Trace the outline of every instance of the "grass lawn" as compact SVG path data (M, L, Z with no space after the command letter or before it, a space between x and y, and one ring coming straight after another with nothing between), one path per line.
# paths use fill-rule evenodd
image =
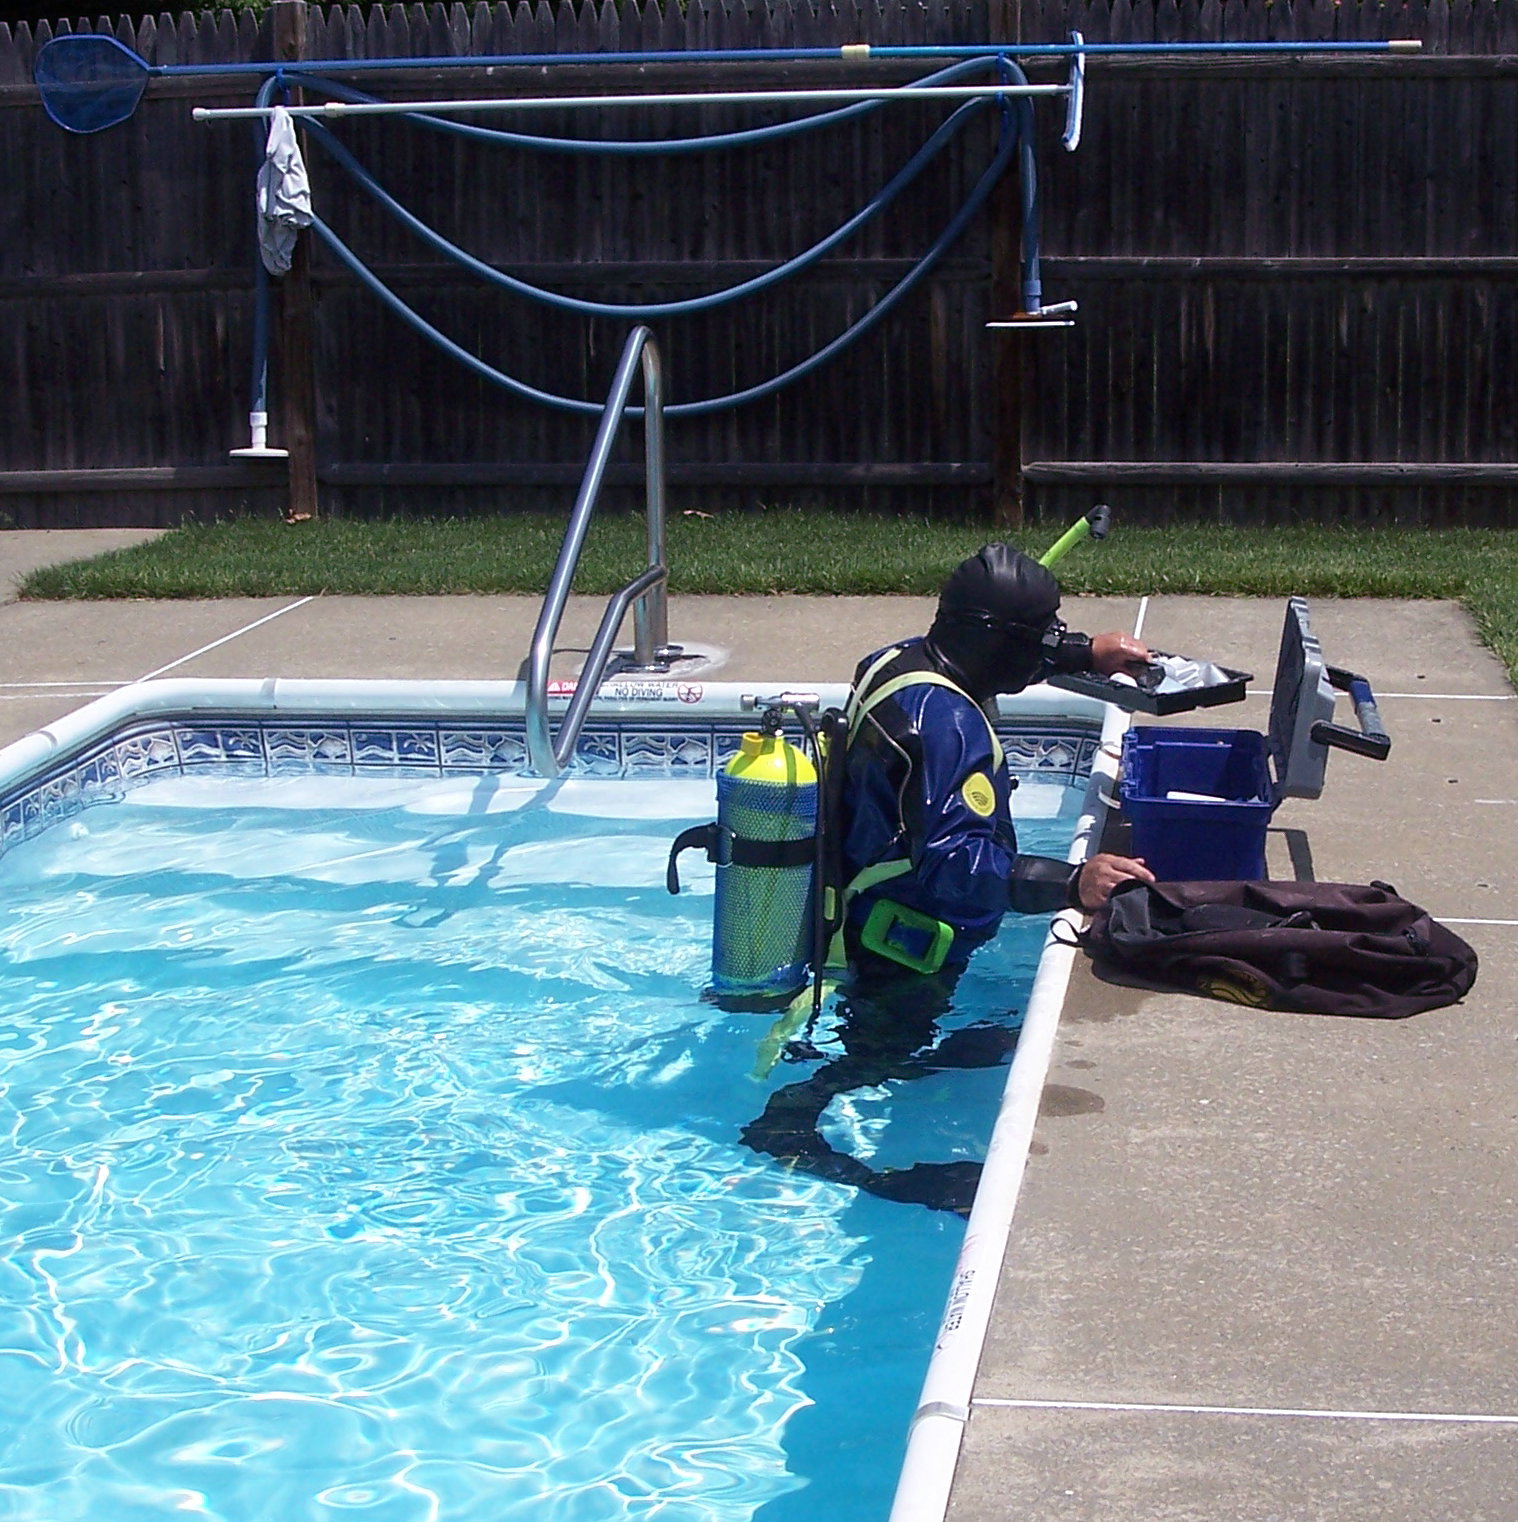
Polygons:
M544 593L565 527L561 518L536 513L468 519L368 521L329 519L289 525L280 520L250 519L183 527L153 541L90 560L33 572L20 589L25 598L199 598L320 594L377 595ZM1518 682L1518 533L1500 530L1344 529L1299 525L1249 529L1210 525L1140 528L1118 524L1107 542L1074 550L1058 567L1068 593L1356 596L1457 599L1469 608L1486 640ZM675 513L669 521L667 555L674 594L932 594L952 567L993 533L983 526L777 509L742 513ZM646 555L642 517L606 516L593 523L574 586L577 592L607 595L642 569ZM1020 535L1024 548L1037 555L1057 536L1057 527L1036 526Z

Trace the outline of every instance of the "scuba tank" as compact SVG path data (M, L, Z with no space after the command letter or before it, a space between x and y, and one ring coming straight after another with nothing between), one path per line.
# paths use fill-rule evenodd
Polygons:
M718 829L728 831L733 845L729 861L717 863L713 939L713 984L717 994L792 996L804 985L811 957L809 908L817 815L817 771L809 759L781 736L749 732L743 735L739 750L717 780Z
M701 846L716 866L712 972L714 993L720 997L775 999L792 997L806 982L812 942L811 895L816 844L818 777L813 761L776 731L744 733L737 751L717 779L718 821L682 832L671 848L666 877L668 890L679 893L676 859L682 850Z
M716 865L711 992L722 1002L757 1002L760 1008L793 998L808 983L809 967L820 974L821 957L813 948L825 948L832 925L815 890L822 853L822 801L818 767L823 755L810 712L802 715L817 762L779 734L779 715L767 712L763 732L744 733L739 747L717 779L717 821L684 831L672 844L666 872L666 888L678 894L677 856L685 849L700 847Z

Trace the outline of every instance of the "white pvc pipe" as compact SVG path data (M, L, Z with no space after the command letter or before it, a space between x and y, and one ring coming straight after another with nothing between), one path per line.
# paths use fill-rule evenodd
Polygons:
M1075 953L1072 941L1083 916L1069 909L1054 917L1040 960L936 1342L912 1422L889 1522L943 1522L978 1370ZM1131 716L1109 706L1068 860L1082 863L1097 844L1115 782L1122 738Z
M548 97L512 97L431 101L349 103L336 100L314 105L282 107L193 108L193 119L204 122L265 118L282 109L292 117L384 115L402 113L447 114L538 109L596 109L625 106L667 106L749 104L818 104L871 101L956 100L1002 96L1064 96L1070 87L1056 84L990 85L865 88L805 89Z

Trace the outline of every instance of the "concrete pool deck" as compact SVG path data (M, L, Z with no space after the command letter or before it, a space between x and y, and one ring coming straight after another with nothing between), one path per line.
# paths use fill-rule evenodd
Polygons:
M1283 804L1267 837L1273 874L1392 883L1464 934L1481 955L1481 979L1465 1004L1396 1023L1286 1015L1108 987L1076 964L949 1508L950 1522L995 1522L1021 1516L1087 1522L1511 1519L1518 1481L1518 761L1518 700L1461 609L1449 603L1314 600L1313 625L1329 660L1369 674L1394 744L1386 764L1335 754L1322 800ZM309 599L103 604L19 604L9 594L17 572L149 536L132 530L0 534L0 744L144 675L506 677L518 674L540 603L533 598ZM671 639L726 655L700 679L846 680L860 652L925 625L930 599L672 598ZM1263 729L1283 610L1281 601L1163 597L1146 604L1144 634L1156 644L1255 672L1249 700L1196 722ZM1072 625L1132 628L1137 599L1069 599ZM570 666L598 620L602 599L573 599L561 643Z

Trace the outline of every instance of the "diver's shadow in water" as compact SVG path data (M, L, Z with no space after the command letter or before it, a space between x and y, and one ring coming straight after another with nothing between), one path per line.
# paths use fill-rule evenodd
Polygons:
M833 1147L820 1132L823 1114L837 1096L947 1070L995 1067L1008 1062L1017 1040L1016 1030L986 1021L938 1036L938 1021L948 1012L962 968L927 977L880 970L858 975L840 991L835 1039L844 1050L812 1073L773 1092L760 1116L741 1130L744 1145L810 1175L851 1186L885 1199L968 1215L982 1169L978 1161L920 1162L905 1168L872 1168L860 1159ZM811 1056L814 1050L794 1042L787 1055Z

